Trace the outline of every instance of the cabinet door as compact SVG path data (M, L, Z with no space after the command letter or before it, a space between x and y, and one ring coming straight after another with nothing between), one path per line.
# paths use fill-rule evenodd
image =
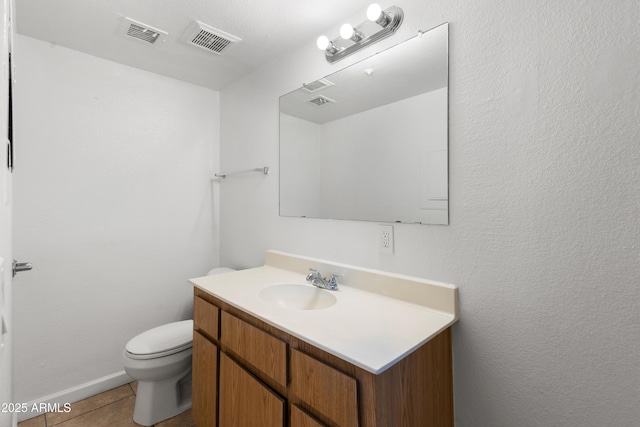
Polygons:
M324 425L317 421L304 411L295 405L291 405L290 410L290 427L325 427Z
M221 427L282 427L284 423L284 412L285 408L283 399L270 390L224 353L220 353L220 408L219 419Z
M199 333L194 331L192 353L192 414L194 422L200 427L216 427L217 391L217 378L218 348L211 342Z

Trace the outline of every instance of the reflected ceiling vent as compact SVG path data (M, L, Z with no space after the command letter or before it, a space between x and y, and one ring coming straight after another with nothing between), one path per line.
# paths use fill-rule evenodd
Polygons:
M327 87L335 85L334 84L334 83L326 79L322 79L303 85L303 89L310 93L314 93Z
M126 17L125 17L120 25L119 32L122 36L135 39L148 44L155 45L160 44L159 41L164 42L168 33L166 32Z
M318 96L310 99L307 101L319 107L321 107L327 105L331 103L335 103L335 101L325 96L321 95Z
M242 40L240 38L229 34L225 32L202 23L198 21L194 21L188 29L183 39L183 40L192 45L220 55L224 52L226 52L233 46Z

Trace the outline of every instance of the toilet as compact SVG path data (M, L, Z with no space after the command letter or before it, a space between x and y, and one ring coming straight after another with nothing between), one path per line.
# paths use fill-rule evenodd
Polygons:
M149 426L175 416L191 407L191 366L193 327L193 320L185 320L167 324L153 328L138 335L128 341L123 352L124 371L133 379L138 381L133 418L135 422L144 426ZM235 270L223 267L210 270L206 275L214 275L230 272Z

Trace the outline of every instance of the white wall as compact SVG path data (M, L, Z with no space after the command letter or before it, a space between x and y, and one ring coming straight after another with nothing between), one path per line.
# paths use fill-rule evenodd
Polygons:
M219 93L22 36L16 47L17 75L15 110L16 129L15 210L15 257L33 262L34 270L17 277L15 291L15 400L22 403L122 371L121 353L127 340L142 331L167 322L190 318L192 289L186 279L199 276L218 263L218 220L210 176L218 170L219 130Z
M221 264L255 266L262 263L264 250L268 248L452 283L460 287L460 322L453 328L456 425L460 427L595 426L636 426L640 417L640 369L640 319L638 315L640 272L640 175L639 57L640 11L635 0L608 2L581 0L531 2L439 0L428 2L407 0L401 3L406 19L398 34L333 66L326 64L311 39L299 51L291 52L222 92L221 154L224 170L271 165L273 173L230 181L221 188ZM446 21L450 22L449 150L450 160L450 226L395 225L395 255L378 254L376 223L278 217L278 97L375 51ZM342 20L338 17L328 33L337 34Z

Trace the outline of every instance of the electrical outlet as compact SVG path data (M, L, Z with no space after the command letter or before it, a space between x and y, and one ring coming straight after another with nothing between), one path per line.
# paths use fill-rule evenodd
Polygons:
M394 254L393 231L393 225L379 225L379 247L380 253Z

